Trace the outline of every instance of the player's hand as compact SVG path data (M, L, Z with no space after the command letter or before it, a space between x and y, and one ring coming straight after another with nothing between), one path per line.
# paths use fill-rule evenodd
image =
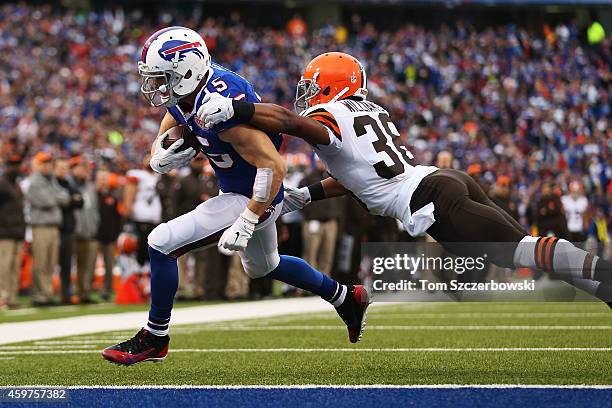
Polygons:
M209 93L204 97L201 105L197 112L197 117L204 128L205 129L209 129L216 124L227 121L234 116L234 112L231 98L224 97L217 93Z
M285 187L283 206L281 211L281 215L302 209L311 202L311 198L310 193L307 187L300 188L298 189L289 187Z
M158 136L157 147L149 163L151 168L156 172L162 174L168 173L171 170L189 165L190 163L197 154L197 152L191 147L179 152L176 151L184 144L184 139L179 139L166 149L163 148L163 140L165 135Z
M222 235L218 243L218 247L221 248L232 251L243 251L247 246L248 242L252 236L259 218L247 208L237 219L232 226L229 227Z

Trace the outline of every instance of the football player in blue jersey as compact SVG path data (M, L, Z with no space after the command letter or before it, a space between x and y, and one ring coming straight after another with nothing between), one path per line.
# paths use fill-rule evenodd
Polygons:
M179 139L165 150L163 143L167 131L178 125L186 126L197 135L201 150L209 159L219 181L221 194L204 202L188 213L157 226L148 237L151 272L151 305L147 324L133 338L102 350L103 357L112 362L129 365L148 360L162 361L168 353L168 330L173 301L178 285L177 257L191 250L216 243L225 250L238 251L247 274L252 278L267 276L319 295L334 306L347 326L351 343L359 340L365 321L365 313L370 300L366 289L362 286L342 285L313 268L300 258L279 255L275 222L281 213L283 198L282 180L286 172L286 167L278 151L283 137L277 133L266 133L247 124L230 120L205 130L198 121L196 114L205 96L212 93L250 102L261 102L251 84L239 75L211 61L205 42L196 31L182 27L168 27L153 34L144 44L139 69L142 80L142 92L153 106L164 106L168 110L161 123L158 136L152 146L150 165L157 173L166 173L173 169L187 165L199 153L192 147L184 148L185 139Z

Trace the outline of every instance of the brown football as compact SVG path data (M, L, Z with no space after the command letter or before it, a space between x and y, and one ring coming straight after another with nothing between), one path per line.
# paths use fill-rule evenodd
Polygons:
M177 151L181 151L185 150L190 147L192 147L197 151L201 150L201 145L198 140L196 136L187 126L182 125L178 125L173 127L166 131L166 135L162 143L164 149L168 149L176 140L182 138L186 141L179 148Z

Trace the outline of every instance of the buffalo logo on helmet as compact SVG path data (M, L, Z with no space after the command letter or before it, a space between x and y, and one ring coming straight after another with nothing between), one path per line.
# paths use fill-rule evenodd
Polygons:
M204 59L205 57L201 50L198 48L203 46L199 41L193 42L184 41L178 40L170 40L165 42L159 50L158 53L160 57L167 61L172 61L174 58L176 53L178 53L178 61L182 61L188 53L192 52L200 58Z

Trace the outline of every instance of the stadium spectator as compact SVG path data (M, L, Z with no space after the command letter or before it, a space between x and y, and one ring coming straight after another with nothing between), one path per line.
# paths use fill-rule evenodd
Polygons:
M83 206L75 211L75 250L77 270L77 293L81 303L92 303L91 292L97 254L97 245L96 236L100 222L98 206L98 199L96 190L94 185L90 180L90 175L88 164L82 156L77 156L70 159L71 171L77 189L81 195L83 202Z
M316 269L329 276L331 275L335 253L337 234L338 236L338 220L342 213L341 202L342 198L334 198L319 202L314 202L303 209L305 222L303 230L303 259ZM327 177L324 164L317 159L315 168L300 182L300 187L308 186Z
M0 178L0 223L0 309L4 307L15 308L19 306L17 299L21 261L21 254L25 233L24 204L23 195L18 182L20 175L21 156L13 154L6 158L4 174Z
M454 168L454 162L453 164L454 159L453 154L447 150L443 150L438 153L435 164L438 168L443 169L449 169Z
M509 177L501 175L497 179L495 190L491 197L492 201L516 220L519 221L520 218L518 210L518 203L511 194L511 182Z
M569 240L578 243L582 243L586 238L586 227L588 224L587 219L588 201L581 191L581 185L576 181L572 181L569 186L569 193L561 197L561 200L566 218L567 218L567 227L569 234Z
M99 223L96 238L100 251L102 255L105 269L104 286L101 296L103 300L110 300L113 290L113 268L115 264L115 252L117 239L121 233L123 224L122 207L122 197L120 186L119 176L104 169L99 169L96 174L96 183L99 217Z
M536 222L539 233L542 236L553 235L566 239L568 238L567 223L563 212L563 208L558 194L554 192L549 182L543 182L541 189L541 196L536 204Z
M53 173L54 158L49 152L41 151L35 155L33 162L33 172L30 178L30 183L26 193L26 198L30 209L29 220L32 230L32 248L33 262L32 273L33 277L32 304L41 306L54 304L53 299L52 275L58 263L59 247L59 228L62 222L62 206L67 205L71 199L69 193L61 187Z
M67 159L58 159L55 164L55 175L60 186L68 192L70 199L68 203L62 206L62 223L60 227L60 245L59 254L60 276L60 292L62 304L71 304L71 276L72 266L74 233L76 222L74 213L76 209L83 207L83 198L75 183L70 171L70 165Z
M138 239L137 261L141 269L149 262L147 238L151 231L161 222L162 216L162 209L161 200L158 191L159 174L152 171L148 164L148 157L145 157L139 169L132 169L127 172L127 183L124 198L126 216L134 226L136 235Z

